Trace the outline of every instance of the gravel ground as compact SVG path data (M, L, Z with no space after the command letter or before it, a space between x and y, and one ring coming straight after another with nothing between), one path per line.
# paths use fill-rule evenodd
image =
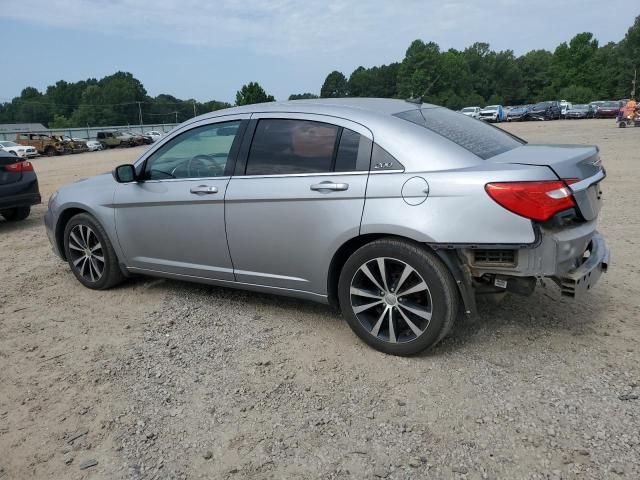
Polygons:
M635 249L640 234L637 180L640 173L640 129L614 129L613 122L592 120L508 124L505 128L533 142L599 144L608 174L601 225L613 254L609 272L581 304L562 299L554 286L540 289L530 298L511 296L499 305L481 301L479 319L457 323L451 335L431 353L412 358L396 358L377 353L360 342L336 313L327 307L290 299L172 281L138 278L108 292L93 292L78 285L66 265L52 255L41 223L45 206L36 207L31 218L19 224L0 223L0 285L0 478L180 478L599 479L640 478L640 403L639 332L640 282ZM35 160L44 199L60 185L134 159L140 152L139 148Z

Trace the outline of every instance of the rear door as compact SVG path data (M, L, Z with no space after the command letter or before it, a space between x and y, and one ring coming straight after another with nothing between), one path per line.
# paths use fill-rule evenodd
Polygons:
M342 119L318 115L265 113L253 115L234 175L230 181L225 200L227 234L236 280L245 283L305 291L325 295L327 291L327 274L330 260L337 249L344 241L358 235L364 205L372 142L372 133L361 125Z

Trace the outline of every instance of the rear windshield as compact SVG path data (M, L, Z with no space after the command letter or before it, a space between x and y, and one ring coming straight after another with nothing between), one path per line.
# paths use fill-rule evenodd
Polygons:
M438 107L413 110L394 114L398 117L428 129L444 137L485 160L523 145L524 141L498 128L484 122L452 111L445 108Z

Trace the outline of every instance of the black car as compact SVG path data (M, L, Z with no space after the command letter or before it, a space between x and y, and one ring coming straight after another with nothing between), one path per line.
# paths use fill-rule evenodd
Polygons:
M531 120L551 120L560 119L561 115L561 109L560 105L558 101L543 101L545 102L540 102L532 106L529 110L526 116L526 119Z
M0 150L0 214L8 221L17 221L26 219L30 213L31 206L37 204L41 203L41 196L39 190L37 177L32 163L9 153Z

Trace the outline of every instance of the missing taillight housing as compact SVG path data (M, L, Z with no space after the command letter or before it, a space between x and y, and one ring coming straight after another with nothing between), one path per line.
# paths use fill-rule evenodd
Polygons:
M576 206L571 189L569 187L570 183L575 183L576 179L566 179L568 180L544 181L508 182L501 182L489 183L485 186L485 190L492 199L507 210L529 219L539 221L547 221L557 213Z
M9 172L13 172L15 173L33 171L33 164L28 161L22 161L18 162L4 166L4 170Z

